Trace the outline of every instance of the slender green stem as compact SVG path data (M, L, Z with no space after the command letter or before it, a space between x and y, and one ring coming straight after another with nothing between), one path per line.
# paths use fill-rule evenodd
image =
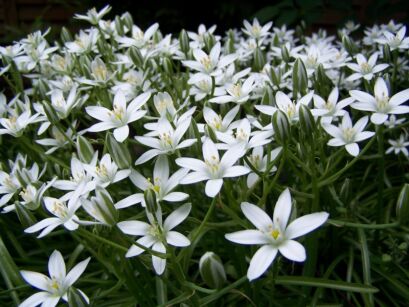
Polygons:
M331 219L327 219L327 223L337 227L349 227L353 228L372 229L383 229L394 228L399 226L398 222L389 223L385 224L368 224L356 223L344 221L337 220Z
M191 242L194 243L198 237L199 237L202 230L205 226L213 211L217 200L217 194L213 199L209 208L202 222L199 226L197 230L192 237Z
M378 181L377 202L377 219L378 223L381 223L383 214L383 199L384 181L385 173L384 148L384 144L383 125L379 125L378 128L377 134L378 140L378 152L379 156Z

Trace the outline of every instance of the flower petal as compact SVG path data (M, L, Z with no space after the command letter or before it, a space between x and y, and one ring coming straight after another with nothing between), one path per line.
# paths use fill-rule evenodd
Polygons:
M166 259L160 258L156 256L152 256L152 262L155 272L159 275L161 275L164 271L166 267ZM162 242L158 242L154 244L152 248L154 251L162 253L166 253L166 249Z
M223 179L211 179L206 182L205 190L205 194L210 197L215 197L219 192L223 184Z
M167 243L173 246L182 247L188 246L190 245L190 241L187 237L180 233L175 231L168 231L166 234L166 239Z
M60 280L65 278L66 274L66 269L64 260L61 253L59 251L55 250L54 251L49 258L48 267L49 274L51 278L59 279Z
M136 242L141 245L147 247L145 248L149 248L156 242L154 238L154 237L150 236L145 236L137 240ZM144 252L145 250L135 245L132 245L127 252L125 256L128 258L131 257L137 256Z
M163 227L165 231L168 231L172 229L178 225L183 221L186 219L190 212L191 208L191 204L187 204L183 205L178 208L169 215L166 219L164 223Z
M345 146L345 148L349 154L350 154L355 157L358 156L360 150L358 144L356 143L350 143Z
M274 224L278 224L282 230L285 229L286 226L291 213L292 205L291 195L288 188L286 188L280 195L275 206L273 217L273 220Z
M258 230L241 230L243 231L239 231L231 233L225 234L225 238L230 241L235 243L247 245L263 244L267 244L269 242L265 234L262 232Z
M22 302L19 306L20 307L30 307L37 306L41 304L45 301L51 296L50 293L46 292L39 292L32 295Z
M304 246L299 243L293 240L287 240L283 242L282 243L278 248L281 254L288 259L294 261L301 262L305 261L306 257L306 252Z
M121 127L115 129L113 133L116 140L121 143L129 136L129 129L128 125L125 125Z
M250 222L257 228L262 231L267 229L273 225L273 223L271 219L262 209L255 205L247 202L242 202L241 205L241 209L243 213Z
M127 234L132 235L141 236L146 235L150 227L148 223L140 221L122 221L117 224L121 231Z
M290 223L285 232L285 237L289 239L294 239L310 232L324 224L328 218L329 214L326 212L317 212L311 214L305 215L296 219Z
M49 289L48 285L51 282L49 277L43 274L37 272L27 271L23 271L25 270L21 271L20 272L22 276L25 281L33 286L38 289L48 291Z
M75 283L85 270L91 258L90 257L80 262L73 267L67 275L65 279L65 285L68 287Z
M261 276L268 268L276 257L278 250L274 247L270 245L265 245L259 248L252 258L247 273L247 278L251 281Z

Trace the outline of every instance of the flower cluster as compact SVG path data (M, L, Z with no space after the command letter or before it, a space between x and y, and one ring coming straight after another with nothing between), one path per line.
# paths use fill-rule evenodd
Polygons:
M38 232L38 239L49 240L61 236L73 250L70 263L85 246L103 269L95 271L105 291L93 288L95 299L124 288L147 305L153 303L131 284L141 276L148 276L151 268L158 277L155 285L164 300L164 279L174 275L181 288L206 293L213 292L193 284L200 277L188 275L199 261L198 254L206 255L199 264L216 272L200 272L204 280L218 287L239 276L246 258L218 248L215 241L232 249L235 243L261 245L250 261L246 277L251 281L262 276L279 255L296 262L306 262L308 253L316 254L317 240L304 246L294 240L325 224L328 218L342 220L353 218L367 222L373 218L350 208L358 203L372 206L374 202L366 195L379 192L379 210L384 213L383 198L395 196L404 176L388 176L385 162L400 171L408 165L408 139L406 115L409 111L408 65L406 27L395 23L366 29L364 40L353 40L348 34L357 28L349 26L340 32L339 40L323 31L308 37L285 27L277 28L270 22L263 25L256 19L244 22L242 30L231 30L224 36L215 35L216 28L200 25L197 32L181 31L178 37L162 33L156 23L145 29L137 27L128 12L111 20L105 18L111 9L108 5L99 12L94 9L75 17L92 25L73 36L64 28L60 41L47 42L47 32L35 32L7 47L0 47L1 74L10 87L0 94L0 142L2 147L0 174L0 207L2 214L16 214L27 236ZM24 280L42 291L25 300L20 306L56 305L59 300L89 300L83 292L70 290L89 262L89 258L76 265L67 275L61 252L53 251L49 264L50 278L30 271L21 271ZM346 183L355 175L357 187L365 186L368 180L378 180L378 186L366 188L354 198ZM249 227L241 212L257 229L238 230L238 226ZM178 297L188 297L173 286L167 289ZM226 275L221 259L229 262L230 272ZM206 244L211 245L222 257L207 251ZM362 167L350 170L359 160ZM278 272L292 271L284 265ZM390 188L390 194L381 194L384 188ZM380 166L379 175L370 172ZM389 154L399 155L394 161ZM316 259L308 266L317 266Z

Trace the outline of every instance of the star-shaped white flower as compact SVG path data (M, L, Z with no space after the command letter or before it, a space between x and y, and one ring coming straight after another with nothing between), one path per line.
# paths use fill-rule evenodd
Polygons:
M357 64L355 63L347 64L347 67L355 72L346 79L347 81L351 81L363 78L366 80L371 80L375 74L385 69L390 65L386 64L381 64L375 65L378 57L378 53L375 53L370 56L368 60L361 54L356 55Z
M325 212L319 212L306 215L296 219L287 226L291 212L292 206L290 191L286 189L281 194L277 202L274 211L272 220L262 209L255 205L245 202L240 205L243 213L246 217L257 229L251 230L244 230L231 233L225 235L226 239L239 244L252 245L263 245L257 251L252 258L247 272L247 276L250 281L260 277L269 267L279 252L286 258L293 261L302 262L306 260L306 252L304 247L294 239L304 235L314 230L326 222L328 218L329 214Z
M404 114L409 113L409 105L401 105L409 99L409 89L404 90L390 97L388 88L385 82L382 78L378 78L374 87L374 91L375 97L365 92L357 90L352 90L348 93L358 102L353 103L350 107L363 111L369 111L374 113L371 116L371 122L377 125L383 124L388 118L388 114Z
M178 247L190 246L190 241L187 237L180 233L172 230L174 228L186 219L190 212L191 208L191 204L185 204L174 211L168 216L162 224L161 219L157 221L150 219L151 224L140 221L124 221L117 224L121 231L127 234L137 236L142 236L136 242L159 253L166 253L165 242L170 245ZM166 267L166 259L152 255L152 263L155 271L159 276L163 273ZM126 253L126 257L132 257L137 256L144 252L145 250L133 244Z
M18 307L31 307L40 305L43 306L56 306L61 298L68 303L68 290L78 279L85 270L91 258L88 258L75 265L67 274L66 271L66 266L63 257L59 251L55 250L50 256L48 264L49 277L41 273L30 271L20 271L21 274L25 281L38 289L43 291L34 294L21 303ZM78 290L86 301L89 302L89 300L85 293L80 290Z
M122 91L118 91L114 96L113 107L112 111L100 106L90 106L86 108L86 111L90 116L102 121L94 125L87 129L88 132L96 132L108 130L114 128L114 137L118 142L122 142L129 136L129 128L128 124L141 118L146 114L146 110L139 110L147 101L150 97L151 93L144 93L133 99L131 103L127 106L127 102L124 94Z
M352 126L352 122L350 117L348 113L343 116L342 123L338 127L331 125L323 125L324 130L334 138L329 140L327 144L330 146L344 146L348 153L355 157L359 154L360 149L357 143L373 136L375 133L371 131L363 131L368 121L368 116L363 117L356 122L354 126Z
M207 180L205 191L206 195L210 197L216 196L219 192L223 183L223 178L236 177L244 175L250 172L249 168L239 165L234 165L245 153L244 145L240 144L227 150L221 159L220 159L218 151L216 146L210 138L207 138L203 144L202 148L204 161L193 158L177 158L175 163L182 167L189 169L194 171L187 175L181 180L180 184L190 184L202 181Z

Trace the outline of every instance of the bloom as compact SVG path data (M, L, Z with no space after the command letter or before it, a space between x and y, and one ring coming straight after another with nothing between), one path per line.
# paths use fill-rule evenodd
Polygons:
M235 177L247 174L251 171L246 167L237 165L233 166L239 158L243 156L245 152L244 146L242 144L232 147L226 151L221 160L220 160L218 151L216 146L210 138L207 138L203 144L202 148L204 161L192 158L179 158L174 162L182 167L193 170L193 171L184 177L180 182L182 184L189 184L207 180L205 191L206 195L210 197L216 196L219 192L223 183L223 178L228 177Z
M347 65L347 67L356 72L347 78L348 81L351 81L363 78L366 80L371 80L374 74L379 72L387 68L389 64L381 64L375 65L378 57L378 53L373 53L368 60L361 54L356 55L357 64L353 63Z
M279 251L287 259L299 262L305 261L306 257L305 248L299 243L293 240L310 232L322 225L328 218L329 214L325 212L318 212L306 215L296 219L287 226L288 221L291 213L291 196L288 188L282 192L277 201L272 219L261 209L257 206L246 202L241 203L241 208L243 213L246 217L257 229L251 230L244 230L231 233L225 235L226 239L236 243L249 245L256 244L262 245L254 255L250 262L250 265L247 272L247 276L250 281L259 277L264 273L274 260Z
M151 220L151 224L140 221L124 221L117 224L121 231L130 235L143 236L135 242L148 248L152 247L153 252L166 253L166 248L164 244L165 241L172 246L183 247L190 245L190 240L182 234L171 230L186 219L190 212L191 208L191 204L185 204L180 207L171 213L162 224L161 219L156 222ZM152 263L155 271L159 276L164 272L166 265L166 259L152 255ZM130 257L137 256L144 252L144 249L132 244L125 256Z
M382 78L378 78L374 87L374 91L375 97L365 92L357 90L352 90L348 93L358 102L353 103L350 107L360 110L374 112L371 116L371 122L377 125L383 124L388 118L388 114L404 114L409 113L409 106L405 106L400 105L409 99L409 88L396 94L389 98L389 91L385 82Z
M113 111L106 109L108 108L97 106L90 106L86 108L86 111L90 116L102 121L94 125L86 130L90 132L98 132L115 128L114 133L115 138L118 142L122 142L129 136L129 129L128 124L141 118L146 114L146 110L139 110L147 101L150 97L151 93L144 93L133 99L131 103L127 106L126 98L122 91L118 91L114 96Z
M371 137L376 133L369 131L363 131L368 121L368 117L366 116L358 120L354 126L352 126L352 122L350 117L347 112L343 117L342 122L338 127L331 125L323 125L324 130L334 138L329 140L327 144L330 146L344 146L348 153L355 157L359 154L359 145L356 143Z
M90 260L90 257L82 261L76 265L66 274L66 268L64 260L60 252L56 250L54 250L49 259L48 265L48 269L50 277L40 273L24 270L20 272L25 281L35 287L43 291L34 294L21 303L18 307L31 307L39 305L52 307L57 305L61 297L64 301L68 301L68 295L67 293L69 289L78 279L85 270ZM88 298L80 289L79 291L87 302L90 300Z

